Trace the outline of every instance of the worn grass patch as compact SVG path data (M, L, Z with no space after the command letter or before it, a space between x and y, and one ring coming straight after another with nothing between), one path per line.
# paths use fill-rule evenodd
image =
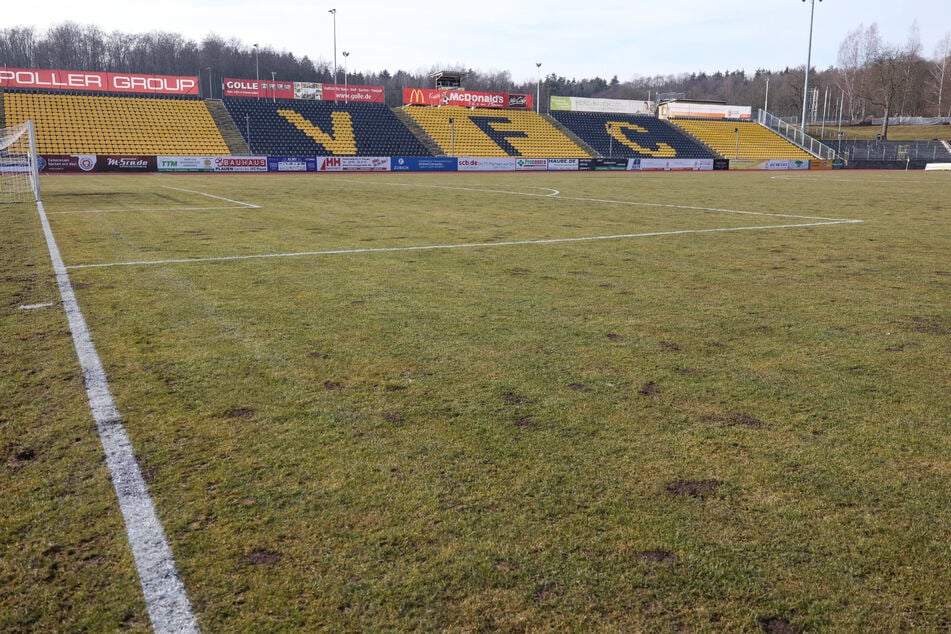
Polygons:
M943 174L819 174L523 175L48 178L43 183L53 228L199 620L205 630L689 630L773 631L947 629L951 599L949 460L951 229ZM116 629L148 626L61 310L20 311L19 304L58 301L34 212L1 214L6 301L2 321L5 361L2 460L13 512L2 520L2 629ZM718 231L623 239L396 251L392 247L496 243L697 229ZM712 209L860 219L863 223L752 231L731 229L808 221ZM303 252L324 255L76 268L83 265ZM187 210L209 202L167 185L261 205Z

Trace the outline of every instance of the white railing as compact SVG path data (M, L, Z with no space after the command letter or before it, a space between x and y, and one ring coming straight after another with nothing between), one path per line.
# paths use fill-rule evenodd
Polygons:
M837 157L835 150L816 139L805 134L800 129L790 125L766 111L759 108L757 122L768 128L821 160L832 160Z

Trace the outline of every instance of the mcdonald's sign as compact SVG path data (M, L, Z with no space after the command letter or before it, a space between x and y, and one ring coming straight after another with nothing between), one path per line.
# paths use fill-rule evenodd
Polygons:
M532 109L532 95L481 92L457 90L447 90L416 88L403 88L403 105L419 105L438 106L445 105L486 108L517 108Z

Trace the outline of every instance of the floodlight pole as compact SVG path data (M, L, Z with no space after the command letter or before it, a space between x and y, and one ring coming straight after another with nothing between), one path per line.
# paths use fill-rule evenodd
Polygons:
M334 8L329 10L329 12L333 17L333 38L334 60L334 68L333 83L336 84L337 82L337 56L336 33L336 11L338 11Z
M209 91L208 98L210 99L214 97L213 95L212 80L212 69L211 67L207 67L209 79Z
M765 81L765 92L764 109L763 107L764 112L768 112L768 108L769 86L769 77L767 74Z
M454 147L455 139L454 122L454 118L450 117L449 120L451 135L451 152L450 156L455 156L455 151Z
M345 76L345 101L349 103L348 71L348 58L350 53L347 51L343 51L342 54L344 58Z
M807 102L808 98L809 75L811 64L811 54L813 34L814 11L815 5L815 0L810 0L811 5L808 49L807 56L807 62L805 70L805 77L804 81L802 115L801 130L804 138L806 134ZM806 0L801 1L806 2Z
M540 113L540 69L542 65L542 62L536 62L537 71L538 75L537 82L536 108L536 114Z
M259 46L256 42L253 46L255 55L256 78L256 81L259 81Z
M736 138L735 147L735 159L738 159L739 149L739 128L735 126L735 140Z

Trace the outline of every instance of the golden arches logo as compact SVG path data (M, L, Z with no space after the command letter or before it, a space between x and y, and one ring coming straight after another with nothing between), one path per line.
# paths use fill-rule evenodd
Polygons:
M426 104L425 94L422 89L415 88L410 91L409 95L408 104Z

